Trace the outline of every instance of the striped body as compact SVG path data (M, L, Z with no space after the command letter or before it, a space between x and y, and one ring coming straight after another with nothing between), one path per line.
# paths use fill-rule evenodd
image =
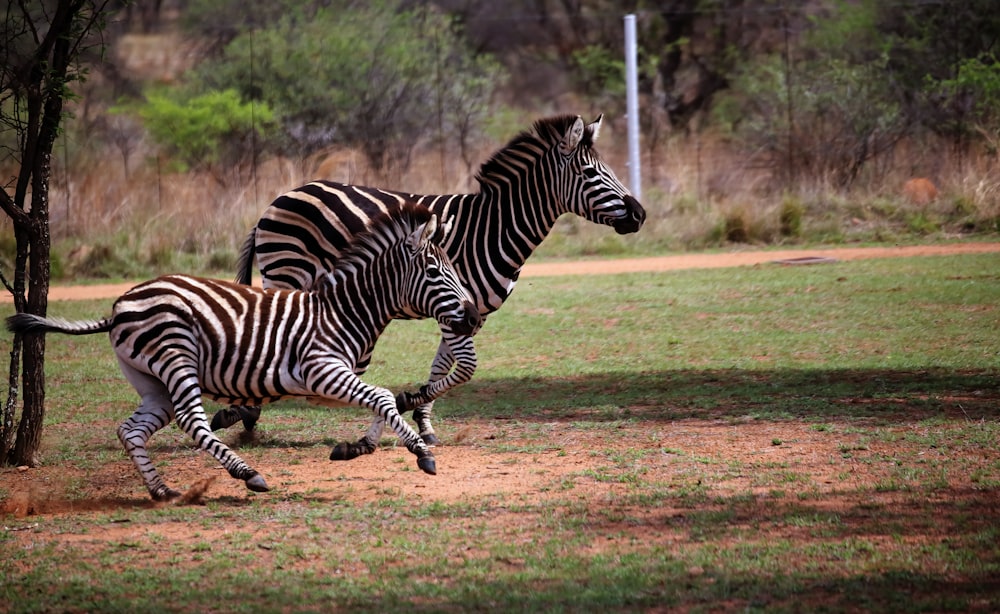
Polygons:
M435 317L454 351L472 360L437 387L423 391L429 399L470 378L476 366L471 336L480 325L479 315L442 249L435 244L436 218L425 208L407 204L398 218L380 218L314 291L264 290L230 282L179 275L166 276L135 286L116 301L111 316L97 322L72 323L19 313L8 320L8 327L16 332L49 331L80 334L108 331L123 373L143 398L140 407L118 429L119 437L142 475L154 500L175 498L179 493L167 487L149 460L145 445L152 434L176 418L179 425L234 476L255 490L266 490L264 480L211 432L201 404L202 394L232 402L261 403L288 397L307 397L324 404L349 404L371 408L380 423L388 422L427 473L435 473L433 456L426 445L398 414L395 397L387 390L366 384L358 378L359 365L366 363L380 333L394 317Z
M280 196L271 204L247 239L240 260L238 282L250 283L254 253L266 288L309 288L335 265L357 234L365 231L375 215L394 214L405 200L414 200L440 214L445 231L442 244L483 317L500 308L513 290L523 264L551 230L559 216L570 212L596 223L613 226L620 235L640 230L646 213L593 148L602 118L587 126L579 117L566 116L537 121L532 130L515 138L481 167L478 177L480 192L455 195L416 195L381 189L316 181ZM430 421L431 404L414 398L405 409L414 408L421 435L428 441L436 441ZM443 341L432 366L428 384L448 375L456 359Z

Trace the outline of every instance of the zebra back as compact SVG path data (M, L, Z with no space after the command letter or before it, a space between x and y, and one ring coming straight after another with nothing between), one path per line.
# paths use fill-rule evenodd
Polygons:
M389 320L399 317L434 317L444 324L457 326L461 334L470 333L480 323L468 295L443 251L435 242L436 217L423 206L405 204L396 217L376 216L369 231L361 233L340 258L335 269L310 291L256 288L227 281L180 275L167 275L134 287L116 301L113 315L112 341L119 355L131 358L148 355L153 362L161 356L181 354L193 357L199 364L199 379L204 392L221 399L263 401L309 393L295 376L309 356L319 355L328 363L332 357L351 367L367 357ZM466 320L469 311L476 314L475 321Z
M597 223L612 225L619 233L636 232L641 226L646 214L592 147L599 133L601 118L587 126L578 116L564 116L537 121L531 131L518 135L483 164L477 176L481 191L471 194L421 195L319 180L283 194L268 207L252 232L254 247L243 251L239 266L241 271L248 270L255 251L265 288L309 288L331 270L358 233L365 231L375 215L394 214L405 200L414 200L439 214L447 231L441 243L483 315L498 309L513 289L521 268L563 213L571 212ZM250 279L244 272L241 281Z

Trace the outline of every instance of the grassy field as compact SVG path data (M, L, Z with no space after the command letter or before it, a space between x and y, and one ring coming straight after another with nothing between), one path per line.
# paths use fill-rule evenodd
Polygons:
M319 410L291 401L267 407L256 437L221 436L269 479L273 492L249 494L173 426L154 436L151 454L168 482L185 490L202 478L221 475L193 505L153 505L114 436L114 427L132 411L135 395L119 373L105 337L50 337L44 468L0 473L0 611L415 611L997 611L1000 603L1000 255L862 261L806 267L765 266L655 274L523 280L505 308L490 317L477 340L481 367L473 381L437 403L439 476L423 476L390 436L373 456L338 465L326 461L330 444L361 435L370 418L357 409ZM419 385L438 342L433 322L400 322L389 326L366 380L396 389ZM49 314L72 318L103 315L112 301L51 304Z

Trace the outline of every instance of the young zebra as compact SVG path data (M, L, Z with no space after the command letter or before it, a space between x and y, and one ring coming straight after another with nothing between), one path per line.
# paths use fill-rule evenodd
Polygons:
M596 223L610 225L620 234L636 233L644 223L646 212L594 150L602 122L602 115L587 126L579 116L562 116L536 121L532 131L517 136L482 165L477 178L481 187L478 193L424 196L318 180L280 196L269 206L243 245L237 281L250 284L255 250L265 288L309 288L326 273L357 233L364 232L375 215L395 212L405 200L414 200L439 213L447 230L442 244L457 269L483 317L500 308L514 288L522 266L554 226L557 217L569 212ZM413 410L421 437L430 444L439 443L430 420L433 402L425 397L405 394L399 411ZM231 407L214 415L212 428L224 428L242 420L250 430L259 415L259 408ZM428 385L449 374L457 358L443 339L431 367ZM361 443L370 439L379 427L375 423Z
M135 286L116 301L111 316L94 322L69 322L20 313L7 319L8 329L16 333L55 332L78 334L108 332L123 373L142 398L139 408L118 427L118 436L144 480L153 500L170 500L181 494L167 486L148 457L146 445L152 435L176 417L179 426L251 491L269 490L263 478L212 433L200 402L203 394L228 402L261 403L294 396L329 404L349 404L371 408L382 425L386 420L417 459L418 468L435 475L435 458L426 444L400 416L390 391L363 383L357 375L358 365L367 363L377 338L393 317L435 317L452 350L464 356L467 363L425 393L431 398L471 377L476 365L472 337L482 320L441 246L437 217L421 205L405 204L396 217L381 216L342 256L337 265L312 291L263 290L229 282L177 275L167 276ZM344 454L335 448L332 457Z

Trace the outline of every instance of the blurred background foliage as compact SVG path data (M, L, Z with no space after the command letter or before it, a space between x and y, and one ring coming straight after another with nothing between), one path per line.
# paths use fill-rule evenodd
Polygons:
M625 177L623 15L635 12L638 24L644 200L651 218L641 234L624 240L572 219L564 219L541 253L556 256L638 253L717 246L728 242L781 243L901 240L905 237L1000 232L1000 15L993 0L655 0L508 0L502 3L466 0L266 0L135 0L117 9L105 34L106 54L92 58L89 79L80 90L54 160L52 223L59 269L67 275L139 275L165 268L202 269L229 265L245 232L274 196L318 177L431 193L475 190L475 170L490 154L539 117L563 113L607 116L599 148L621 177ZM934 189L917 196L902 187L912 178L925 178Z

